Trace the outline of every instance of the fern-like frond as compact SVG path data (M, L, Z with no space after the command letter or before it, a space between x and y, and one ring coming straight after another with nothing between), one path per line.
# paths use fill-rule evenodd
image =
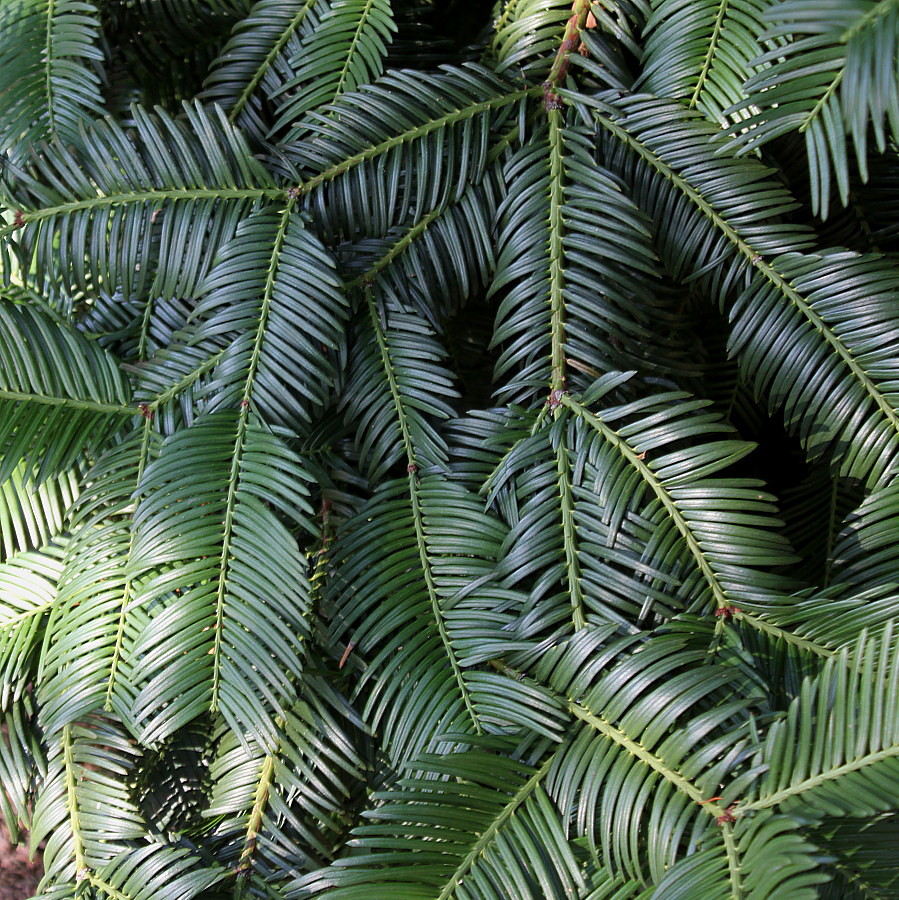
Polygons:
M772 724L760 750L758 763L766 769L745 802L740 804L741 814L774 807L813 820L824 815L866 817L893 810L899 805L899 735L895 708L899 681L899 658L890 624L876 638L863 634L853 646L847 647L826 663L819 676L806 682L785 718Z
M822 590L780 602L768 609L758 610L797 634L806 635L831 647L840 648L854 643L867 628L875 634L895 618L896 599L899 592L896 545L891 536L899 509L899 486L895 481L886 487L873 492L848 514L836 532L829 560L829 584ZM828 612L825 617L820 614L824 607Z
M305 563L288 525L313 530L306 517L311 511L305 499L307 477L297 457L243 407L239 412L222 410L169 437L144 472L138 490L139 505L134 516L135 539L127 574L141 583L134 602L148 605L149 620L130 649L140 683L128 717L148 745L163 739L206 710L219 711L239 735L246 729L265 747L276 741L275 719L295 697L295 683L302 670L309 590Z
M899 0L496 0L11 0L0 3L0 293L0 815L46 852L41 900L558 900L813 900L893 896L895 853L873 859L898 810L899 414L895 259ZM825 222L816 217L836 171L850 204ZM813 132L815 192L807 192L803 139Z
M227 111L229 120L240 125L256 139L264 139L270 128L266 107L295 74L289 62L301 48L303 40L316 33L328 5L326 0L257 0L248 14L237 23L230 39L211 68L204 87L204 96L208 101L216 103Z
M731 835L709 834L698 852L681 858L666 872L648 896L653 900L690 900L699 892L703 896L728 896L737 888L744 897L777 900L818 900L830 876L821 870L822 852L801 833L799 820L766 811L755 816L738 819ZM737 877L728 867L728 859L738 858L746 876Z
M796 821L777 815L775 833L760 834L751 821L715 824L730 799L710 796L730 776L731 799L757 775L746 767L750 746L734 729L746 712L747 700L727 700L735 672L729 666L692 665L709 654L700 637L659 636L646 643L635 637L609 642L610 629L584 629L569 642L546 654L526 682L559 698L571 719L564 740L530 766L515 757L477 750L445 757L425 756L416 763L419 773L378 796L381 803L368 814L376 824L355 829L358 852L351 865L335 865L300 879L296 896L362 897L363 885L379 884L379 896L470 898L561 896L573 890L585 895L584 868L565 834L584 834L608 870L608 883L617 875L646 888L640 866L660 881L673 864L701 845L714 845L730 891L742 889L741 850L751 857L753 848L734 846L748 833L767 848L760 855L779 850L786 856L803 843L784 832L794 830ZM798 868L806 884L819 880L814 856L807 851ZM505 670L511 686L522 674ZM427 840L437 829L441 840Z
M391 0L342 0L325 8L315 28L289 61L293 74L271 98L274 102L280 99L273 131L278 132L289 126L294 137L303 127L300 121L307 112L330 103L344 94L374 81L382 74L384 63L393 34L396 30Z
M162 434L169 435L182 426L190 426L209 398L209 385L213 373L228 357L234 346L215 334L196 346L181 342L190 339L190 328L175 333L170 344L156 351L150 358L134 367L136 378L135 393L146 405L147 411ZM244 388L248 385L247 353L237 357L236 373L229 379L227 368L217 374L234 395L235 382L242 378ZM254 333L259 325L258 321L252 324ZM243 400L243 392L239 392L239 398Z
M810 457L826 456L835 461L840 475L865 481L870 486L886 483L899 468L899 398L894 389L899 368L894 360L894 338L899 321L895 311L899 284L894 267L877 256L835 251L815 256L792 254L776 258L759 272L731 308L730 348L759 395L766 397L769 410L782 409L788 428L798 435Z
M536 76L548 74L554 54L559 50L565 23L572 15L572 3L568 0L505 0L496 6L493 28L492 51L496 57L496 69L515 73L520 69ZM578 2L576 6L589 6Z
M0 795L0 814L14 843L18 843L20 836L20 825L30 829L35 797L43 781L47 768L44 748L33 702L29 695L25 694L0 716L0 781L4 788Z
M193 306L192 300L176 297L135 298L126 301L119 291L111 295L102 291L81 308L72 311L73 320L79 330L95 336L98 343L128 365L139 364L149 356L173 342L175 335L184 328Z
M342 401L348 423L354 428L360 457L366 472L373 481L382 477L390 467L401 461L411 467L441 466L446 457L445 443L434 422L451 417L455 413L451 403L457 395L451 374L441 365L446 354L427 324L402 307L392 292L366 287L352 346L348 373Z
M265 421L295 430L311 419L310 408L325 403L331 392L335 378L333 352L343 333L348 310L328 252L304 225L292 201L282 211L268 209L241 222L233 240L222 248L217 262L198 289L203 296L193 315L189 344L202 347L210 354L227 347L227 351L211 375L206 389L209 410L249 402Z
M754 61L759 52L760 38L765 26L766 0L662 0L653 4L653 13L647 21L642 73L637 88L658 96L682 99L691 108L697 108L714 121L727 125L732 121L725 113L746 97L742 84L756 72Z
M53 139L33 162L33 172L21 172L4 186L5 203L21 212L8 233L16 228L22 271L33 271L37 281L61 282L70 290L120 292L124 299L149 296L180 297L195 295L196 286L208 270L212 249L231 237L238 223L257 203L285 196L273 186L273 178L251 153L243 137L225 118L220 109L185 104L185 118L177 120L160 110L153 116L138 108L133 109L135 128L131 133L109 118L84 130L77 148Z
M0 709L7 710L11 702L21 700L27 685L34 677L44 626L56 602L58 582L62 571L62 547L50 545L37 552L24 552L0 564Z
M560 402L569 412L552 421L544 414L504 456L486 484L491 503L508 480L518 499L501 572L515 582L536 577L531 600L546 618L544 628L559 620L558 602L569 603L575 629L587 621L612 621L632 627L685 610L709 613L756 597L761 600L788 586L779 574L764 574L765 568L789 566L792 558L788 546L777 533L771 498L752 480L722 477L719 473L753 449L737 439L715 413L703 412L707 404L682 394L666 394L606 407L622 376L602 378L580 401L565 396ZM547 514L551 496L560 497L560 510L553 516ZM549 603L550 596L561 589L564 595ZM530 627L537 626L536 608Z
M104 59L100 41L99 11L90 0L9 0L0 7L0 150L13 161L22 162L27 158L27 148L46 138L57 137L66 142L78 142L81 127L103 113L100 83L96 68Z
M339 579L333 583L335 620L332 630L334 641L353 644L355 654L365 660L362 682L366 700L366 718L377 731L396 765L439 747L438 736L443 733L474 734L489 730L480 720L472 693L479 688L467 681L465 668L473 663L517 648L511 627L519 598L490 584L492 568L505 534L501 525L483 512L475 496L437 475L409 472L407 478L385 483L346 526L332 550L332 557L343 561ZM459 579L461 568L474 574L472 579Z
M674 102L636 94L618 98L608 93L595 99L578 95L571 98L591 107L603 137L600 160L628 183L633 200L655 221L667 221L667 227L654 233L656 249L669 275L679 280L698 281L715 300L722 301L747 284L754 264L787 252L805 250L812 246L813 234L807 225L787 223L783 217L798 207L796 199L773 177L773 171L755 160L736 158L730 145L714 125Z
M888 486L867 496L846 518L837 534L832 553L833 565L833 581L841 584L850 590L868 590L878 585L893 587L897 585L896 548L889 535L899 511L899 483L894 482Z
M31 836L33 848L45 840L43 859L46 872L39 889L53 897L52 890L74 882L86 883L100 896L147 900L158 895L160 888L181 899L188 900L221 879L226 872L203 864L199 854L185 847L167 846L160 837L149 837L144 821L131 796L127 779L137 764L139 752L116 720L95 715L76 725L66 725L51 744L46 784L35 806Z
M8 481L0 486L0 558L5 559L25 550L33 550L45 545L62 534L67 513L79 491L79 468L69 469L35 486L28 477L24 462L12 474Z
M805 136L814 211L826 219L833 181L844 206L849 202L848 137L852 138L860 171L867 178L867 144L869 129L873 131L878 151L884 151L888 134L895 140L899 134L899 9L893 3L859 0L843 4L809 4L800 0L789 0L769 6L764 15L772 24L765 36L787 42L763 55L758 61L771 64L745 83L748 99L738 105L751 115L735 134L737 142L752 150L781 135L796 132Z
M126 571L134 540L131 527L135 491L150 460L158 454L159 442L148 419L142 426L100 457L88 474L89 485L73 509L71 522L73 534L67 549L56 609L47 627L48 634L41 660L42 684L38 691L43 727L49 735L103 706L124 713L135 690L130 674L128 631L134 627L136 585Z
M649 369L664 369L668 348L652 336L656 298L662 291L648 223L631 202L620 182L594 162L590 137L584 128L566 128L560 112L552 110L547 130L541 130L505 165L504 178L509 193L499 212L499 256L490 291L501 296L493 342L502 348L496 367L499 397L514 402L531 402L556 390L585 388L597 373L642 363Z
M489 49L489 57L498 71L507 74L519 73L538 82L550 82L554 85L563 82L575 49L584 56L595 56L599 64L596 70L604 84L608 84L608 72L603 72L611 54L615 58L609 69L621 69L621 50L638 58L641 52L637 36L644 28L651 9L650 0L606 0L602 3L592 3L587 0L503 0L494 7L492 40ZM626 76L627 83L633 82L632 76Z
M415 221L461 196L470 184L480 182L489 163L489 145L492 132L502 133L514 126L522 103L537 91L502 79L478 65L444 68L437 73L390 72L373 84L347 94L330 105L307 115L302 133L288 133L283 140L283 152L302 179L296 190L324 236L332 242L385 236L393 226Z
M33 848L46 841L44 860L46 873L43 885L48 886L58 879L68 879L80 872L84 874L103 865L117 854L115 842L140 838L143 831L139 813L130 803L124 777L133 766L137 753L117 723L110 719L92 717L80 724L66 727L54 737L48 758L47 787L41 794L35 808L31 837ZM104 833L104 820L115 821L114 829Z
M69 470L87 449L95 449L118 431L137 411L129 405L130 389L115 360L94 343L89 342L66 323L53 318L36 308L7 301L0 302L0 448L0 484L17 474L27 474L27 483L39 485L52 476Z
M122 896L132 900L154 900L161 892L179 900L187 900L209 896L210 889L230 876L228 871L208 863L197 850L186 842L165 843L158 840L137 841L89 878L99 896Z
M250 883L250 892L264 894L266 880L279 880L286 870L312 871L330 862L353 818L349 808L354 802L365 803L362 788L367 765L357 750L359 739L349 704L319 675L304 677L304 699L288 712L280 724L278 747L271 754L254 745L249 750L228 733L222 739L209 772L212 783L211 800L204 814L216 823L211 838L219 848L218 857L236 869L238 880Z
M394 790L375 795L379 805L367 814L375 823L357 828L352 843L358 853L352 866L334 866L299 880L300 896L324 896L338 900L361 900L375 889L381 898L480 900L513 896L522 900L579 895L586 887L578 861L567 842L558 814L541 783L546 777L545 767L538 769L496 753L472 750L447 756L427 755L418 762L423 773L402 778ZM422 839L428 833L434 840Z
M389 294L398 297L436 330L442 330L447 319L458 313L462 305L487 283L495 267L495 253L493 231L496 207L500 191L496 168L490 170L482 183L468 188L458 200L439 206L413 223L393 228L384 238L364 240L339 248L339 256L349 275L359 273L349 284L354 288L377 282Z
M545 654L533 671L535 682L564 700L576 723L555 753L547 774L547 790L561 810L568 810L575 832L585 836L611 870L639 879L641 871L658 880L687 848L694 848L718 828L716 820L756 775L745 765L749 750L741 725L752 699L734 696L730 688L738 674L728 665L694 665L691 660L707 659L710 628L699 626L693 632L660 634L645 642L637 636L610 641L608 629L583 629L567 642ZM732 857L728 860L729 878L739 885L738 861ZM729 832L729 822L719 826Z
M808 231L779 221L792 207L790 194L767 178L767 170L752 161L735 158L729 145L714 136L713 126L703 124L669 103L643 97L617 102L627 113L596 111L597 123L622 145L610 165L619 166L638 203L655 218L666 209L670 227L656 239L662 261L673 274L696 281L729 311L731 322L730 350L739 354L742 369L768 401L769 409L784 408L789 427L801 437L811 455L827 452L841 473L873 483L883 483L893 471L898 422L891 371L887 350L894 319L890 300L893 271L875 258L830 252L819 257L797 255L808 247ZM841 403L838 414L822 404L839 358ZM849 323L863 308L874 317L870 327L854 328ZM805 365L783 367L787 353L802 355ZM824 283L840 260L839 288ZM869 306L863 294L873 293Z

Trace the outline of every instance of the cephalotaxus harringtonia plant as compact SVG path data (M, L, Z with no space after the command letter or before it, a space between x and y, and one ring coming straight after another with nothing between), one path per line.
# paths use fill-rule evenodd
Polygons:
M894 0L509 0L495 4L414 0L10 0L0 3L0 267L0 813L45 852L40 898L425 900L899 898L899 270L899 3Z

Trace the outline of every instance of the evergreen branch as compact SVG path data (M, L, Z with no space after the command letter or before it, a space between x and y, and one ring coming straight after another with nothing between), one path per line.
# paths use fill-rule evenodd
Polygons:
M377 0L365 0L365 5L360 14L344 62L339 71L336 86L334 90L334 98L338 97L347 90L347 85L356 52L369 18L373 15L373 11Z
M570 64L570 53L578 48L580 34L585 28L587 17L592 16L590 0L573 0L572 7L572 14L566 24L561 43L546 80L547 89L552 92L563 83L567 75Z
M541 95L543 88L533 87L528 89L511 92L479 102L473 103L422 124L415 126L366 148L347 157L343 160L289 190L289 195L294 198L305 196L315 189L333 180L365 162L375 159L393 149L420 139L494 110L498 110L527 98Z
M279 257L283 248L287 226L296 201L290 200L283 211L273 246L254 340L241 399L224 508L220 566L215 601L215 636L212 650L213 664L210 711L215 712L218 708L221 683L222 644L224 632L225 603L230 575L228 561L231 555L235 510L241 477L240 472L247 435L248 418L256 375L259 367L271 309L274 285Z
M390 354L386 336L383 331L373 295L370 289L365 289L365 298L370 320L379 348L381 360L401 430L407 465L407 476L418 554L430 604L431 612L461 695L464 699L465 707L477 733L481 733L482 729L450 639L429 554L424 525L419 485L417 456L405 407L404 399L399 387Z
M573 626L576 631L582 628L587 624L584 609L584 595L581 579L581 569L578 554L578 536L574 513L575 507L571 477L571 463L564 432L559 435L555 453L556 457L561 509L561 515L566 565L566 575L571 602Z
M550 755L547 760L515 793L479 836L477 840L449 878L438 896L437 900L449 900L453 895L465 876L482 856L484 852L497 838L502 832L503 828L530 797L544 780L554 761L554 756Z
M837 72L831 82L812 107L803 116L801 122L796 130L799 134L803 134L811 127L819 122L819 118L840 86L846 69L841 68Z
M177 397L183 391L198 381L205 375L216 367L227 353L229 348L224 347L212 353L200 364L196 366L188 373L183 376L174 384L163 392L158 394L152 401L147 404L149 411L153 412Z
M717 607L726 608L730 606L730 602L717 574L713 569L704 551L683 514L643 457L598 417L566 393L560 400L562 404L587 423L622 455L630 466L637 470L643 483L647 484L662 505L688 547L691 556L711 589Z
M121 599L115 639L107 682L106 695L103 707L106 711L113 711L113 700L119 668L124 652L125 634L129 610L134 594L134 582L130 575L126 573ZM142 432L134 483L135 490L143 477L150 455L150 443L152 431L152 415L143 417ZM133 528L129 530L127 559L131 559L135 549L136 532ZM131 512L132 520L140 502L136 497Z
M711 37L707 46L703 63L698 76L696 85L690 98L689 104L690 108L695 108L704 89L721 42L722 32L726 19L731 0L718 0L718 10L715 20Z
M755 800L741 803L741 811L746 811L773 808L792 798L800 797L805 793L837 780L853 772L859 772L873 765L899 756L899 743L852 759L838 766L832 767L815 775L792 784L788 787Z
M240 855L236 870L237 876L237 884L235 892L235 900L242 900L247 888L247 880L252 869L252 859L255 852L259 834L262 829L265 811L269 801L269 795L274 787L275 758L277 749L272 753L267 754L263 761L256 788L252 809L248 818Z
M788 644L796 647L801 650L812 653L822 658L829 658L835 656L838 651L832 650L818 642L797 635L768 621L762 617L752 614L740 609L735 609L732 614L738 621L744 621L760 632L768 635L776 640L782 640Z
M154 201L173 201L260 200L287 200L287 190L272 188L245 189L219 188L183 188L185 189L142 190L129 193L114 194L81 200L72 201L40 209L17 211L17 221L0 229L0 239L7 237L26 224L58 216L65 216L75 212L86 210L95 210L135 204L144 204Z
M643 747L623 730L608 720L579 703L569 700L568 710L577 718L624 749L630 757L638 759L672 785L677 791L686 795L707 814L716 819L725 815L726 810L714 800L704 800L702 792L694 783L679 772L666 765L662 758Z
M438 220L445 210L442 206L432 210L417 221L398 239L394 242L386 252L361 275L346 284L348 291L357 290L373 283L378 274L387 268L409 248L415 241L421 237L434 222Z
M240 480L240 467L247 437L247 421L250 407L242 405L239 412L224 507L218 581L215 591L214 628L215 632L212 649L213 670L211 680L211 689L210 712L216 712L219 707L219 696L221 688L222 672L223 641L226 597L228 593L229 565L235 523L234 519Z
M61 407L76 410L82 410L113 415L132 417L142 414L141 410L134 406L104 403L81 398L63 397L4 389L0 388L0 400L5 400L33 404L40 406Z
M240 93L229 114L229 119L232 123L236 123L253 94L259 86L266 74L272 67L290 40L298 31L304 22L310 10L315 7L319 0L303 0L303 4L299 7L288 25L280 34L277 40L253 73Z
M74 748L72 734L72 726L66 724L61 732L60 739L62 746L62 763L64 770L65 796L73 840L73 850L76 878L83 879L90 876L90 868L87 863L84 845L82 839L82 829L79 817L79 805L76 788Z
M899 414L894 410L881 389L855 357L845 343L792 285L791 281L782 275L775 265L776 261L769 262L718 212L686 178L679 174L657 154L602 112L595 110L594 115L598 123L629 147L657 172L683 193L728 241L748 265L753 267L795 307L841 360L857 382L874 402L880 412L895 432L899 435Z
M564 202L563 166L564 152L561 126L562 115L559 109L550 109L548 113L549 125L550 172L549 181L549 299L551 314L551 357L552 373L550 385L551 398L559 395L567 389L565 363L565 303L564 290L565 286L563 240L563 222L562 211Z

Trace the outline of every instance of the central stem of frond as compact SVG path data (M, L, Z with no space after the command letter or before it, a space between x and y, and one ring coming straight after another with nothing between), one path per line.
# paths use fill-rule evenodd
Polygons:
M554 109L549 111L550 176L549 183L549 282L551 318L551 362L550 403L555 409L558 405L557 401L566 390L564 269L563 224L564 189L563 178L563 124L561 110Z
M563 38L544 86L546 92L545 99L547 110L559 108L562 102L556 93L556 88L563 83L569 69L571 52L576 49L581 52L584 45L580 38L581 32L587 27L595 27L596 21L592 13L590 0L574 0L572 7L572 14L567 21Z

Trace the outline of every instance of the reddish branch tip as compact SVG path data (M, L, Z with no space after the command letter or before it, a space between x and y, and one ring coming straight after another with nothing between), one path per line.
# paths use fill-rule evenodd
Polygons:
M15 212L14 224L13 222L15 228L19 228L24 227L25 223L23 210L19 209Z
M733 606L724 606L716 609L714 615L720 617L727 619L741 612L740 608Z
M716 817L716 823L720 826L735 822L736 818L734 811L735 804L730 805L720 816Z
M152 421L153 417L153 412L150 408L147 403L142 402L137 404L137 407L140 412L141 416L148 421Z

